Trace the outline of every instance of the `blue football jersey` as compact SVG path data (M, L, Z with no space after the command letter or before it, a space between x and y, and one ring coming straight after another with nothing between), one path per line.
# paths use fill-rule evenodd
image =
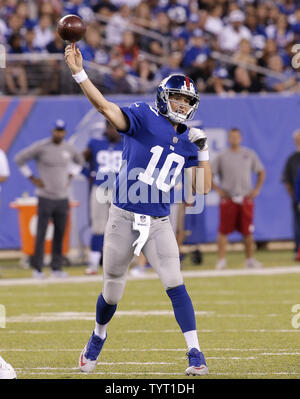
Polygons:
M114 204L121 208L132 212L154 216L169 216L172 199L172 190L183 170L190 167L198 165L197 146L189 141L188 134L188 129L181 134L177 133L171 123L154 108L145 103L136 103L128 107L120 108L128 117L130 126L127 132L119 132L124 136L123 159L121 168L116 181L116 190Z
M119 172L121 165L122 161L123 139L117 142L111 142L107 139L91 139L88 144L88 147L92 153L92 157L91 166L94 177L93 184L99 185L108 180L110 175L115 176ZM112 183L115 179L111 179ZM113 188L113 182L112 187Z

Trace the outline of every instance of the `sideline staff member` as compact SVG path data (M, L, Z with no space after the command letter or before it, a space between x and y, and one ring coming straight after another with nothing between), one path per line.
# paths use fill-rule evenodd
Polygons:
M233 127L228 134L229 148L223 152L217 155L212 164L212 174L218 176L220 181L219 187L214 181L212 186L218 193L221 197L220 208L220 220L218 240L218 261L216 265L216 269L223 269L228 265L225 258L227 239L227 235L236 230L242 234L244 239L246 260L245 267L250 268L258 268L262 266L253 256L254 248L253 234L254 228L253 222L254 210L254 199L259 193L265 179L265 173L264 168L256 153L251 149L241 146L242 137L239 129ZM257 175L256 187L252 188L251 177L252 171Z
M38 141L18 153L15 157L15 161L18 165L22 174L26 177L37 187L36 192L38 199L38 222L36 239L35 244L35 253L31 260L31 265L34 269L33 276L37 278L44 278L43 267L44 247L45 237L49 219L52 218L54 226L54 235L52 245L51 276L56 277L65 277L67 274L61 270L62 266L62 246L69 206L69 185L71 176L70 171L71 162L78 164L83 165L83 158L75 149L75 148L64 140L66 133L65 126L65 122L59 119L56 122L52 132L52 137ZM28 160L35 160L38 167L39 177L35 177L27 164Z

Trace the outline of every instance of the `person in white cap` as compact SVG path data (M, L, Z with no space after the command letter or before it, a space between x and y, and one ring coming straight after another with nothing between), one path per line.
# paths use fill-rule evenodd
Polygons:
M245 17L242 11L238 10L233 10L229 15L228 21L229 23L220 33L218 37L219 46L221 50L230 53L230 54L234 52L238 49L239 44L242 39L251 40L251 33L249 29L245 26L243 24Z

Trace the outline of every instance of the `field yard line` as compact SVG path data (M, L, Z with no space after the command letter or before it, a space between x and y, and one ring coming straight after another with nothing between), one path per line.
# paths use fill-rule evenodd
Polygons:
M260 276L277 275L295 273L300 273L300 266L283 266L279 267L271 267L260 269L233 269L219 270L185 271L182 272L183 277L188 278L226 277L239 276L249 276L253 275L255 276L259 275ZM102 281L102 276L69 276L71 277L57 279L51 278L40 280L32 278L14 279L6 279L0 280L0 286L13 286L36 285L58 284L75 283L97 283ZM127 276L127 280L149 280L158 279L158 276L154 272L150 272L145 275L146 276L138 277Z
M237 348L205 348L206 353L211 351L236 352L260 352L256 355L263 356L282 356L280 355L289 356L296 356L300 355L300 352L288 352L288 349L280 349L276 348L277 352L262 352L265 349L261 348L251 348L247 349ZM54 352L81 352L82 348L77 349L55 348L41 348L37 349L25 348L19 348L17 349L13 348L0 348L0 352ZM154 352L159 351L167 352L165 351L174 352L184 352L187 348L156 348L142 349L130 348L126 349L122 348L120 349L106 349L105 352ZM228 359L230 357L224 357L224 359Z
M82 320L87 321L94 320L95 316L94 312L42 312L44 313L32 314L23 314L15 316L10 316L6 318L6 323L25 323L48 322L56 322L65 321ZM116 312L115 317L139 317L156 316L162 317L167 316L173 317L174 315L173 310L121 310ZM242 314L236 313L218 314L214 311L195 311L196 316L220 318L254 318L260 316L253 314ZM261 333L270 332L279 332L281 333L286 332L299 333L300 329L275 329L271 330L265 329L246 329L242 330L236 329L227 329L226 332L257 332ZM150 330L138 330L138 332L154 332L154 330ZM216 330L199 330L199 332L212 332ZM130 332L137 332L137 330L127 330Z
M239 373L233 372L229 373L224 373L210 372L210 376L217 375L231 376L233 378L236 376L240 376L261 375L261 376L268 375L300 375L300 373L296 372L259 372ZM148 372L93 372L92 376L93 375L134 375L132 376L139 375L184 375L184 373L153 372ZM77 372L66 373L56 372L57 373L51 372L27 372L21 371L18 373L25 375L66 375L64 374L73 375L86 375L79 371Z

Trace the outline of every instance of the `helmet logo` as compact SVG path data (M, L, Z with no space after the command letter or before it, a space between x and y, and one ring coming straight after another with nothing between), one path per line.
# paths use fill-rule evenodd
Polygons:
M185 77L185 81L181 89L183 90L190 91L194 93L195 93L195 89L193 83L191 82L190 81L188 77Z

